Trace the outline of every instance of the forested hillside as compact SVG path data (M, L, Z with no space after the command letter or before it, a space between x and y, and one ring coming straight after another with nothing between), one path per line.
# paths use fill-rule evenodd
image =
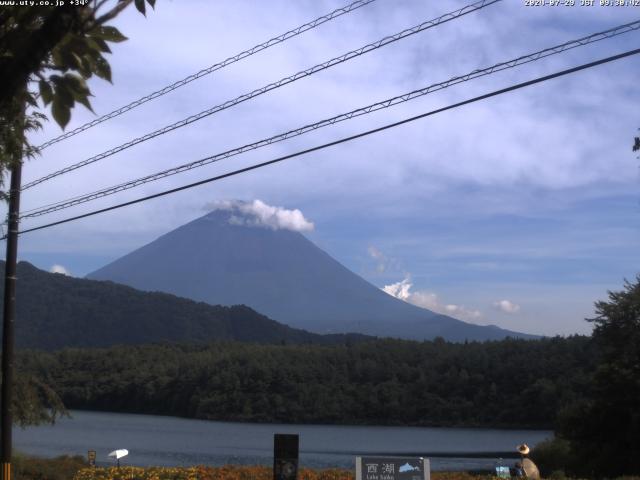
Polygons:
M17 362L22 368L39 375L59 392L68 408L174 415L206 419L269 422L517 427L552 427L558 412L582 395L594 362L588 337L571 337L530 341L510 339L483 343L454 344L439 340L423 343L395 340L379 340L363 343L327 346L309 345L268 345L225 343L182 346L174 345L125 346L102 349L71 349L53 353L23 352Z
M26 262L19 262L18 267L16 339L18 347L51 350L70 347L105 347L117 344L135 344L159 342L207 342L215 340L229 340L274 343L342 343L348 338L354 341L366 337L359 335L320 335L293 328L275 321L243 305L231 306L214 306L158 292L142 292L126 286L109 282L81 279L43 271ZM0 262L0 274L4 273L4 262Z

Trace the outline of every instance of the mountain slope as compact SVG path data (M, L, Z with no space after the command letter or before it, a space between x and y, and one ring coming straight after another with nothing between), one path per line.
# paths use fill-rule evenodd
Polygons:
M498 339L508 336L528 337L491 326L473 325L411 305L388 295L347 269L299 233L289 230L247 226L251 219L239 223L237 211L216 210L174 230L89 275L91 279L109 280L149 291L161 291L212 304L245 304L283 323L319 333L336 332L353 332L413 339L427 339L441 336L452 341Z
M19 262L18 267L16 338L18 347L51 350L66 347L100 347L118 344L134 344L160 342L205 342L213 340L231 340L267 343L344 343L346 336L323 336L291 328L274 321L243 305L228 307L216 306L177 297L164 293L141 292L127 286L106 282L81 279L45 272L26 262ZM5 263L0 261L0 272L4 274ZM350 336L351 339L358 340L360 336Z

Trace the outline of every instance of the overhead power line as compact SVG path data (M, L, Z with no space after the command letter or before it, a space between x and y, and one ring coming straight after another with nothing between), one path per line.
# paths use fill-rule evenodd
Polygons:
M209 116L276 89L288 84L309 76L390 44L407 37L450 21L503 0L480 0L455 11L442 15L435 19L427 21L393 35L387 36L382 39L297 73L235 98L152 132L77 163L25 184L21 189L24 190L56 177L104 159L136 145L190 124Z
M484 68L473 70L472 72L401 95L397 96L292 130L211 156L96 191L39 207L23 212L21 218L29 218L43 215L118 193L156 180L187 171L291 138L331 125L376 111L394 106L451 86L494 73L528 63L581 46L640 29L640 19L638 21L623 25L516 58Z
M37 147L42 150L54 144L78 134L110 119L117 117L150 101L165 95L187 84L237 62L317 27L325 23L373 2L377 0L358 0L348 5L340 8L298 27L248 49L175 82L161 89L151 93L111 112L97 118L46 142Z
M357 134L280 157L254 165L178 187L147 196L83 214L20 231L19 234L31 232L48 228L121 208L192 188L274 164L280 162L361 138L449 110L480 101L543 82L624 58L640 53L639 48L592 62L517 84L444 107Z

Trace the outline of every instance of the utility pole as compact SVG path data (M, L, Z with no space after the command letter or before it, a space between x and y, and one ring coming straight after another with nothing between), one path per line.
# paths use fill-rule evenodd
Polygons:
M13 392L14 354L14 328L16 313L16 286L17 252L22 161L18 159L11 169L7 240L5 271L4 300L3 311L2 366L2 381L0 401L1 405L0 417L1 439L1 447L0 458L2 465L2 480L11 480L12 476L11 468L12 446L12 415L11 408Z

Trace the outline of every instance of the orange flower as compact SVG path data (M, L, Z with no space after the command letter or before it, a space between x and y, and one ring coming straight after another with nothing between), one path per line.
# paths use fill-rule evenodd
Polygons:
M98 467L81 469L76 474L73 480L272 480L273 476L272 468L267 466L237 466L227 465L219 467L213 467L200 465L191 467L123 467L119 468L113 467L104 468ZM330 469L320 470L305 468L301 468L298 473L298 480L354 480L354 471L346 469ZM433 472L431 476L432 480L491 480L491 476L476 476L463 472Z

